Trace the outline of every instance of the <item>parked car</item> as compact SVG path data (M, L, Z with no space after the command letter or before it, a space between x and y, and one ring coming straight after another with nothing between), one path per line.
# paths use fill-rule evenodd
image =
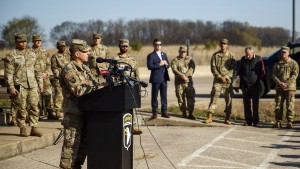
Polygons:
M270 90L275 88L276 85L275 84L272 78L272 69L276 62L277 63L280 57L281 49L278 49L272 54L266 57L263 57L263 60L266 74L265 75L263 79L261 80L260 85L260 97L262 97L267 94ZM288 43L287 46L290 47L290 57L293 58L300 66L300 42L295 42L297 43ZM233 87L236 92L239 92L239 85L240 80L238 75L236 74L233 78ZM299 75L296 81L297 83L297 90L300 89L300 76ZM237 70L238 70L240 62L240 60L237 60L236 69Z

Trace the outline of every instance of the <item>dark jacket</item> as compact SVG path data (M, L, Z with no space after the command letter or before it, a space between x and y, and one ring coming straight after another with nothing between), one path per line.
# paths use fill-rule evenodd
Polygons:
M240 65L238 72L238 73L240 77L240 86L241 88L246 87L250 87L255 85L259 85L260 81L263 77L265 74L264 64L261 56L255 55L254 56L251 60L250 60L243 56L241 60Z
M149 82L152 83L160 83L164 81L168 81L170 80L168 72L168 70L167 70L170 66L167 56L167 54L162 52L162 60L166 60L168 64L168 66L159 66L160 60L160 59L156 52L154 51L148 55L147 58L147 67L150 71L151 70L150 78Z

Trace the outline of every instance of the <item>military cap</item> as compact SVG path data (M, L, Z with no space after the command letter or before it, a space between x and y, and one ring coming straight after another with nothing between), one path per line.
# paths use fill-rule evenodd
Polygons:
M119 46L129 46L129 40L127 39L120 39L119 42Z
M88 52L90 49L86 42L86 41L78 39L74 39L71 41L70 50L78 50L82 52Z
M101 34L97 33L95 34L93 34L93 38L101 38Z
M22 42L27 42L27 35L23 33L16 33L14 34L15 40L15 41Z
M281 48L281 52L289 52L290 50L290 48L286 46L284 46Z
M228 44L228 40L226 39L221 39L220 42L220 44Z
M42 40L42 36L38 34L33 34L32 36L32 40L35 41L41 41Z
M57 45L56 43L57 47L62 46L66 46L65 41L57 41Z
M180 52L186 51L185 52L187 51L187 47L185 46L180 46L179 51Z

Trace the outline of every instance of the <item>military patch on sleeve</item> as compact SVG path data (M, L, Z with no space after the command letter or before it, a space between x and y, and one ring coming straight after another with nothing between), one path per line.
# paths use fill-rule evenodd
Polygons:
M72 83L76 83L76 79L73 73L71 72L69 72L65 74L65 79L70 82Z

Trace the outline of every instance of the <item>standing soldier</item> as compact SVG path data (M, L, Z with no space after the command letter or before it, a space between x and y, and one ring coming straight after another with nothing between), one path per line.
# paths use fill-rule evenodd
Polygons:
M65 114L63 122L64 130L64 140L61 153L60 168L65 169L76 169L81 168L84 163L86 157L87 135L86 118L85 114L81 112L78 108L78 97L96 90L102 88L95 80L90 71L88 67L83 64L88 60L89 48L87 44L84 40L73 39L70 48L70 52L73 60L69 63L62 69L60 79L62 86L63 90L63 94L65 98L64 103L64 109Z
M177 98L179 107L183 114L183 118L187 118L195 120L196 119L193 114L194 109L195 97L195 90L193 86L193 83L192 76L194 72L195 68L195 64L192 58L188 56L187 55L187 49L184 45L179 48L179 56L178 56L172 60L171 65L172 70L175 76L175 81L174 79L176 96ZM189 116L187 116L186 111L187 109L189 113Z
M37 58L37 64L39 65L43 81L43 93L40 94L39 104L40 116L44 114L43 112L47 112L48 114L48 119L52 119L54 118L52 106L52 88L50 80L50 75L49 75L51 71L50 55L49 54L46 50L41 47L42 45L42 36L35 33L32 37L32 44L33 42L32 51L36 54Z
M101 43L101 34L93 34L93 43L91 46L91 52L88 60L88 64L90 69L92 73L99 83L104 82L105 82L105 80L101 74L102 69L103 70L107 70L108 68L108 67L107 63L98 63L97 64L96 59L100 57L105 59L108 58L108 54L109 52L107 47L102 44Z
M12 50L7 56L5 62L5 74L4 72L6 82L8 85L8 90L15 105L16 110L17 124L20 129L20 136L24 137L28 137L25 120L27 115L29 116L29 124L32 128L30 134L32 136L36 136L41 137L42 133L37 130L38 120L39 117L38 102L39 99L38 92L43 93L43 82L42 77L40 73L39 66L37 63L37 58L36 54L27 48L27 38L26 34L20 33L15 33L15 39L16 49Z
M283 116L283 106L285 100L286 102L286 108L287 128L290 128L289 129L293 128L294 108L295 97L296 85L296 80L298 76L299 72L299 68L297 62L290 58L289 53L290 49L289 48L284 46L281 50L281 54L280 61L275 64L272 70L273 75L273 79L276 84L275 107L275 114L276 122L273 127L276 128L281 128L281 124Z
M217 105L217 101L220 95L222 90L223 90L225 99L225 108L224 112L226 113L226 117L224 123L226 124L230 124L230 121L229 121L231 113L232 107L232 98L233 94L232 83L232 78L234 73L235 67L235 60L234 55L230 52L228 50L228 40L226 39L221 39L219 44L220 48L220 50L213 54L211 60L211 71L214 77L212 90L211 93L211 99L207 112L207 119L203 122L206 123L211 123L212 121L212 115Z
M127 63L131 66L132 70L126 70L125 68L127 66L121 63L119 66L120 68L124 68L124 73L125 75L130 76L138 80L140 79L139 76L139 71L136 60L128 54L129 40L127 39L120 39L119 41L119 45L120 53L119 51L118 56L115 57L114 60L118 60L118 62L123 62ZM135 109L133 111L133 134L141 134L142 132L137 126L136 119L137 117ZM132 72L132 74L129 73Z
M58 52L52 55L51 60L51 67L54 77L54 79L52 83L54 90L54 97L53 95L54 107L53 107L56 116L55 119L58 119L62 117L61 111L62 107L63 98L62 91L59 80L62 69L66 64L70 62L70 58L71 58L70 54L66 51L66 46L65 41L59 41L58 40L57 45Z

